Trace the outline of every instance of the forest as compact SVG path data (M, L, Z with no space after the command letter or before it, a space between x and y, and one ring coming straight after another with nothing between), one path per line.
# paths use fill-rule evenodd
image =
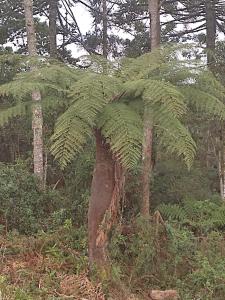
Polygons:
M52 300L57 299L104 300L225 300L225 4L223 0L0 0L0 300Z

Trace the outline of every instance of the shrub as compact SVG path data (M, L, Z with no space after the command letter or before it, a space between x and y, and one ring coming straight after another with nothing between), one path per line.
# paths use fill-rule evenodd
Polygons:
M44 191L40 191L36 179L26 168L23 163L19 163L12 165L0 164L0 188L1 192L0 197L0 222L4 227L6 231L14 229L25 234L33 233L41 229L46 229L49 225L52 213L61 206L61 199L58 192L49 190Z

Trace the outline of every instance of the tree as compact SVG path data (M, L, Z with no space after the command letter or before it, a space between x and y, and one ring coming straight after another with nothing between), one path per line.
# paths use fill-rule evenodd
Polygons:
M225 116L224 104L213 94L219 86L208 92L204 92L207 86L206 80L211 80L211 74L205 75L198 79L200 70L193 71L188 69L186 63L178 62L170 57L168 51L156 50L149 54L122 63L122 68L118 70L111 69L109 75L98 73L105 68L97 66L95 61L93 68L97 73L86 74L70 88L70 95L72 104L66 112L58 119L53 137L52 153L62 166L66 166L73 158L76 153L81 150L86 140L90 137L94 137L96 141L96 155L95 168L93 176L89 206L89 252L90 264L96 263L103 266L107 261L107 250L108 236L116 217L123 181L123 169L131 168L137 163L141 156L143 136L142 112L143 102L147 109L151 111L151 122L153 119L157 135L163 147L182 156L189 167L192 163L195 151L195 144L188 131L181 123L181 119L186 110L185 101L198 106L200 101L200 108L204 111L208 111L212 114L221 117ZM117 75L121 73L121 78Z
M43 161L43 121L41 101L41 93L37 88L32 91L33 110L32 126L33 130L33 159L34 173L40 181L41 186L43 183L44 170ZM35 30L33 16L33 0L24 0L25 19L26 23L27 37L27 41L29 56L33 58L37 57L36 38L35 34Z
M50 52L50 56L53 58L57 58L57 24L58 6L58 0L49 0L49 40Z
M151 112L145 106L144 111L144 131L143 150L143 154L142 161L143 159L142 182L142 199L141 212L143 216L149 216L150 210L150 176L152 169L152 157L153 135L153 120L151 120L152 116ZM157 49L159 47L160 43L161 30L160 23L160 5L159 0L149 0L149 6L150 28L150 42L151 50Z
M119 202L124 181L124 170L133 168L139 161L142 153L143 131L143 106L149 109L153 117L155 132L161 147L183 158L189 168L193 160L196 146L187 129L182 123L183 116L187 110L187 106L220 118L225 118L224 104L220 101L224 96L224 89L209 71L202 71L204 67L188 68L187 61L180 61L176 59L177 50L161 48L135 59L126 59L115 63L108 63L107 69L109 73L105 73L106 62L99 57L88 58L90 71L81 71L60 65L52 65L47 62L42 62L42 66L27 73L23 68L23 72L17 75L12 82L0 86L0 96L12 95L20 103L0 113L0 125L4 124L14 116L25 114L30 108L29 94L36 88L42 92L42 108L59 106L66 110L58 119L53 137L51 151L62 167L65 167L84 146L86 141L94 138L96 142L96 160L92 183L89 207L89 253L90 263L95 262L103 266L107 261L107 247L110 231L117 218ZM190 66L194 66L193 60Z

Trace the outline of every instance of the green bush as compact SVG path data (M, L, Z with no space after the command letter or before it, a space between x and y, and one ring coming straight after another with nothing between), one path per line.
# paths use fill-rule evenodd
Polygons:
M122 235L118 231L114 233L110 245L110 251L112 262L112 269L119 270L119 280L129 288L134 293L138 291L146 292L150 289L176 289L179 293L182 300L222 300L225 296L225 241L222 232L212 231L204 235L197 235L189 228L176 223L171 223L167 222L161 225L154 221L145 220L138 218L132 226L133 230L129 235Z
M12 165L0 164L0 220L1 224L5 229L7 231L14 229L21 233L27 234L36 232L40 229L47 229L50 224L52 213L61 207L62 202L58 192L49 190L44 191L40 191L36 179L26 168L23 163L19 163Z

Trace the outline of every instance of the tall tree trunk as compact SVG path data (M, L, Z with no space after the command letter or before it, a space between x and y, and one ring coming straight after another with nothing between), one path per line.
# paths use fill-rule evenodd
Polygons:
M213 68L215 61L214 57L216 41L216 15L215 4L215 0L205 0L206 20L206 40L207 46L206 44L207 52L207 61L209 69L213 70Z
M148 217L150 212L150 179L152 168L152 157L153 135L153 120L151 120L151 116L149 111L145 107L144 116L144 136L143 140L142 167L142 194L141 213L143 217ZM149 6L150 28L150 43L151 51L155 49L160 46L160 38L161 34L160 21L160 5L159 0L149 0Z
M91 189L91 194L89 206L88 219L89 251L89 261L91 266L95 263L99 266L105 266L108 257L107 253L108 235L116 221L119 209L119 203L123 189L124 179L123 171L121 166L113 157L109 146L102 136L99 130L96 130L95 137L96 135L96 160Z
M43 121L41 101L41 95L40 91L36 90L32 92L33 110L32 122L33 134L33 154L34 174L39 178L41 185L43 182L43 176L44 172L43 165L43 138L42 133L43 129ZM30 57L37 57L36 39L34 23L33 14L33 0L24 0L25 19L26 23L27 37L28 50ZM33 65L33 69L35 68Z
M123 169L113 156L109 146L102 136L100 130L95 130L96 142L96 163L92 181L90 203L89 202L88 222L89 258L90 267L92 267L94 263L101 267L101 266L105 267L108 261L107 248L109 238L109 234L113 226L117 220L119 209L120 200L123 194L124 186L124 180ZM102 0L102 4L103 36L102 45L103 51L103 55L106 59L108 56L108 31L107 8L107 0ZM103 73L107 75L107 69L105 65L103 67Z
M50 57L55 58L57 58L57 22L58 4L58 0L49 0L49 37L50 53Z
M102 44L103 48L103 55L106 59L108 56L108 28L107 11L107 0L102 0L102 12L103 28Z

